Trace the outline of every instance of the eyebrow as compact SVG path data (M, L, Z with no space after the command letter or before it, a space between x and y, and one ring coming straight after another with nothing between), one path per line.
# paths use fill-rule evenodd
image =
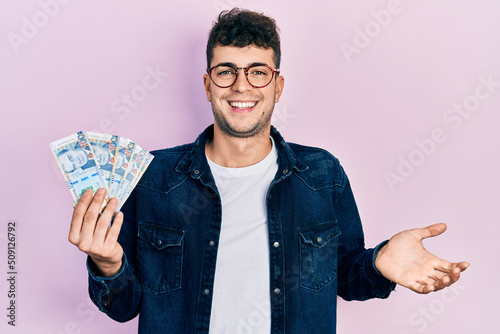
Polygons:
M228 66L236 68L238 67L237 65L231 62L224 62L216 65L213 67L218 66ZM264 65L273 67L265 63L261 62L254 62L247 65L249 66L246 67L255 66L260 66Z

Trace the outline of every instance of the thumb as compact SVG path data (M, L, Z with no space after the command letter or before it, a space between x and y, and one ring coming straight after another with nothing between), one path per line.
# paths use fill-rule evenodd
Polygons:
M447 227L447 225L443 223L437 223L439 224L435 224L419 229L420 231L421 238L423 239L431 237L434 237L439 235L446 231Z

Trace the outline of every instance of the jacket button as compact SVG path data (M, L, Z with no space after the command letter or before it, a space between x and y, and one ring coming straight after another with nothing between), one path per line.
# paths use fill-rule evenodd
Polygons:
M288 173L288 169L284 169L282 173L284 174Z
M161 246L162 244L162 240L158 240L157 243L158 246Z
M280 246L279 242L274 242L273 246L276 248L278 248Z
M210 239L209 244L210 246L214 246L215 245L215 241L211 240Z
M275 288L274 291L275 294L280 294L280 292L281 292L279 288Z
M194 170L194 174L196 174L196 175L200 173L200 171L198 170Z
M204 289L203 293L206 295L208 295L210 292L210 290L208 289Z

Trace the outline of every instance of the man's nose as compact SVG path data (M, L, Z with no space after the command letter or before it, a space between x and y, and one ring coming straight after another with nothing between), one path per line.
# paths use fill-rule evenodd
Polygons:
M244 70L240 69L237 73L237 77L235 82L232 86L232 91L244 92L252 89L253 87L248 81Z

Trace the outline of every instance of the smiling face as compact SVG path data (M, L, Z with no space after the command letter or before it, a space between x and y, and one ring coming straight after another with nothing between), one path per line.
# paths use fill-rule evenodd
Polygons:
M264 88L254 88L247 80L244 71L240 69L236 81L231 87L221 88L215 85L207 74L203 78L208 101L211 102L214 116L214 131L219 131L228 136L242 138L250 138L270 131L271 118L275 103L279 101L283 89L284 81L282 76L278 75ZM272 49L266 49L252 45L242 48L231 46L216 46L213 50L213 55L211 66L227 63L232 64L236 67L246 67L258 63L265 64L274 68L274 53Z

